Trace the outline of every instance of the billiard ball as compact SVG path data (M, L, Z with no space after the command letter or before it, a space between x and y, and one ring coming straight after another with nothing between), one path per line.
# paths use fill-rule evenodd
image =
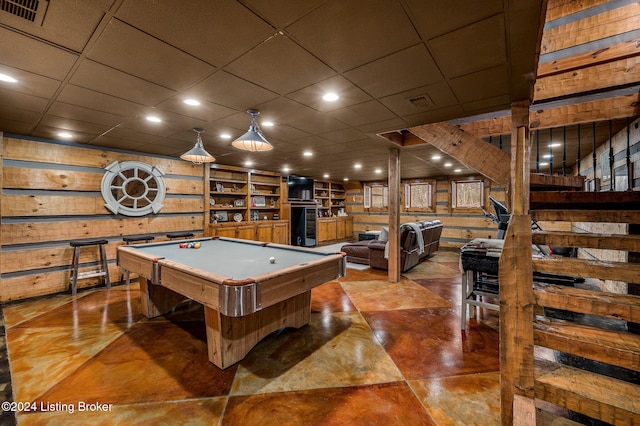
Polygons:
M201 246L202 245L198 242L197 241L194 245L195 250L196 249L199 249Z
M271 264L274 264L276 262L276 258L274 257L270 257L269 260Z

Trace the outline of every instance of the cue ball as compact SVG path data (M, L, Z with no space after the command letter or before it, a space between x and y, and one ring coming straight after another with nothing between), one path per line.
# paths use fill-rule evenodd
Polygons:
M274 264L276 262L276 258L274 257L270 257L269 259L270 263Z

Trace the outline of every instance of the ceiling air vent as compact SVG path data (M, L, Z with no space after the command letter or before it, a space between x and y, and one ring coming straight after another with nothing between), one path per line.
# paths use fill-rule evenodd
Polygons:
M433 103L430 98L426 95L419 95L421 96L411 97L413 98L408 98L408 100L414 107L422 109L432 107Z
M0 10L29 21L41 26L48 6L49 0L0 0Z

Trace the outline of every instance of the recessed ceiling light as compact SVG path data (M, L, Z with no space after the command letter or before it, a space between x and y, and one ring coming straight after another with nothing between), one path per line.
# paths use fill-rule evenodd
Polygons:
M545 154L541 157L549 159L550 158L552 158L552 155L550 154Z
M149 122L159 123L163 121L159 118L160 117L150 115L151 116L146 116L146 120L151 121Z
M323 95L322 98L324 101L331 102L337 101L339 98L339 97L336 93L332 92L328 92Z
M343 178L343 181L349 181L349 178L345 178L347 177Z
M231 139L232 136L230 134L226 133L222 133L218 136L220 136L220 138L225 139Z
M16 83L18 80L8 75L0 73L0 81L12 83Z
M201 104L198 100L194 99L185 99L183 102L188 105L193 106L197 106Z
M376 169L375 168L375 172L376 174L380 174L382 173L382 169L378 169L380 168Z
M313 152L309 151L304 151L303 154L303 156L308 157L309 157L313 156Z
M456 173L460 173L461 171L461 169L457 168L459 169L454 169L455 174Z
M442 158L441 155L436 154L432 156L431 159L436 161L441 159Z
M282 169L282 171L286 173L290 171L290 168L288 166L284 166Z
M546 162L541 162L540 161L539 166L546 166L549 164Z
M248 160L244 162L244 165L248 167L253 165L253 162L250 160Z
M325 173L323 176L323 178L327 179L331 176L330 175Z
M451 167L452 165L452 163L448 162L444 164L444 167Z
M361 169L362 167L363 166L359 163L355 163L354 166L355 169Z
M270 121L263 121L261 122L262 126L266 127L270 127L274 126L274 123Z
M57 135L62 138L73 138L73 135L71 133L65 132L59 132Z
M561 143L551 143L550 142L549 147L557 147L561 146Z

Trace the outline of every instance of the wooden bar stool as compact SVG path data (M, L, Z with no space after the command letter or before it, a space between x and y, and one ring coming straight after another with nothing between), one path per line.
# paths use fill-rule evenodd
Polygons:
M125 242L125 245L130 245L134 243L148 243L154 240L156 238L151 235L140 235L136 236L131 236L123 237L123 241ZM122 268L119 282L122 282L125 275L126 275L126 285L130 285L130 274L128 270Z
M193 238L194 234L191 232L175 232L171 233L167 233L166 237L171 240L179 238L185 239L186 238Z
M101 277L107 289L111 286L109 275L105 246L109 242L106 240L86 240L84 241L71 241L70 246L74 248L73 255L73 259L71 273L69 281L71 285L71 289L72 295L76 295L77 291L77 280L96 277ZM83 247L97 246L96 245L100 247L100 268L94 270L83 272L78 271L79 267L80 249Z

